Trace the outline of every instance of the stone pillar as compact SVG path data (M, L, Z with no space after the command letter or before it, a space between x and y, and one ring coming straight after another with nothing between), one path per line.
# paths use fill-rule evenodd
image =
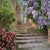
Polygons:
M24 23L28 22L27 21L27 17L24 17Z
M50 29L48 29L48 43L50 43Z
M21 21L23 24L23 13L21 13Z
M25 24L27 22L27 18L25 12L24 15L24 20L23 18L24 22Z

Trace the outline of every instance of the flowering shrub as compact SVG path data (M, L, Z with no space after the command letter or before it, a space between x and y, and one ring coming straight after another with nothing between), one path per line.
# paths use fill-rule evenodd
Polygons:
M36 24L38 24L39 28L39 29L43 30L44 33L48 33L48 27L50 24L50 0L30 0L26 1L27 5L25 4L22 5L26 8L25 9L24 13L26 14L27 18L32 18L34 23L36 21L37 21ZM30 14L32 15L29 15Z
M18 47L20 47L14 42L16 37L15 33L11 32L9 32L11 31L0 27L0 50L10 50L14 49L14 50Z
M47 26L50 25L50 0L29 0L26 2L27 3L27 5L26 4L23 5L26 7L24 12L25 12L25 14L27 15L27 17L31 18L31 17L37 21L39 27L39 29L43 29L44 28L44 26ZM32 13L32 15L29 16L28 14L31 14ZM27 7L26 6L27 6Z

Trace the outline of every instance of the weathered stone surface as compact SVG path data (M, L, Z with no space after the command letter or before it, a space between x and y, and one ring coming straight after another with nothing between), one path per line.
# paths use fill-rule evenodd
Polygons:
M42 33L37 32L34 28L33 26L32 28L32 26L28 24L26 25L27 24L23 25L22 29L20 30L24 29L22 30L26 30L24 33L24 31L21 33L17 33L16 41L15 41L18 45L19 43L19 48L27 48L40 47L46 47L48 41L48 37L47 36L42 34ZM25 25L25 29L24 27Z

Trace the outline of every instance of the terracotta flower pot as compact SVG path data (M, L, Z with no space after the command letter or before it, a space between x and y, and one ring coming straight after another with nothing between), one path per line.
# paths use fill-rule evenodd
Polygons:
M28 19L28 23L32 23L32 19Z
M48 29L48 43L50 43L50 29Z
M32 26L35 28L37 28L37 25L36 24L32 22Z

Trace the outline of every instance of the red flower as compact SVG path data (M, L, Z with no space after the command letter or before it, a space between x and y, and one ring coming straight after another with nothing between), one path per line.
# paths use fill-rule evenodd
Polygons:
M5 32L5 29L3 27L2 31Z
M16 46L19 47L19 45Z
M2 49L1 45L0 48L1 49Z
M4 46L2 49L3 50L7 50Z
M4 43L1 45L4 46L6 44Z
M8 50L10 50L9 48Z
M16 48L14 46L11 48Z
M8 42L10 43L10 39Z
M1 26L0 28L1 30Z
M14 50L15 50L16 46L19 47L19 45L17 45L14 41L16 37L15 33L14 32L10 32L10 30L9 31L6 31L6 29L3 28L3 29L1 29L0 34L3 35L0 37L0 41L2 37L2 41L0 42L0 44L3 44L0 46L0 49L5 49L6 50L6 48L8 48L8 50L12 50L11 48L14 48ZM1 47L4 46L3 48ZM14 46L12 47L12 45ZM5 45L5 46L4 45ZM6 47L6 48L5 48Z
M1 41L0 43L1 45Z

